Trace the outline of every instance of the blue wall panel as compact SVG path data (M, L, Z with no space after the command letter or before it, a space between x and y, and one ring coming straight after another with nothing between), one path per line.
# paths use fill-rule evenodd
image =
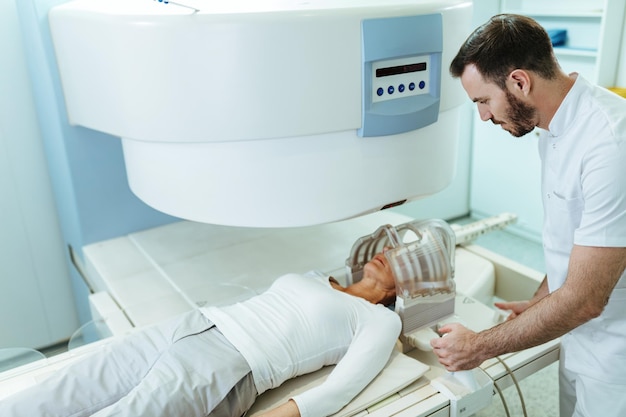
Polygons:
M65 243L80 256L84 245L167 223L176 220L147 206L131 193L127 183L120 139L88 129L69 125L60 81L57 69L47 17L49 9L68 0L18 0L17 4L37 110L51 179ZM84 322L89 320L88 289L75 268L70 266L79 319Z

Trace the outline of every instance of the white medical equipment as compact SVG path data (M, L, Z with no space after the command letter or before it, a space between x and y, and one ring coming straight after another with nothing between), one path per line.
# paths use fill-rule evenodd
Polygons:
M397 205L441 191L453 179L462 104L467 101L459 83L448 75L447 64L470 31L471 0L314 0L303 2L295 0L181 0L173 3L150 0L74 0L53 7L48 17L70 123L121 137L129 185L145 203L173 216L214 224L271 227L312 225L340 220Z
M454 278L456 245L470 242L484 233L503 228L516 221L517 216L508 212L502 214L467 225L451 227L447 222L437 219L411 221L395 226L389 224L381 226L374 232L358 239L354 244L346 261L347 283L351 284L361 280L365 264L377 254L384 251L386 257L389 261L396 279L397 293L395 309L402 319L403 327L400 338L404 352L416 347L425 350L430 350L429 340L437 335L428 328L454 315L456 288Z
M403 326L400 338L405 352L415 347L420 347L415 340L415 335L422 329L440 322L454 314L455 291L454 272L454 258L456 243L454 232L446 222L438 219L408 222L398 226L386 225L379 227L374 233L360 238L356 241L346 262L349 284L360 281L365 264L378 253L383 252L388 260L395 278L397 295L395 305L395 309L402 319Z
M452 228L444 221L437 219L408 222L395 227L389 224L380 227L373 233L357 240L346 263L349 283L358 282L362 277L366 263L378 253L383 252L389 263L396 282L396 294L395 310L402 319L402 328L399 340L402 352L408 352L414 348L430 351L430 340L439 336L431 328L454 315L456 298L456 290L454 278L456 243L456 235ZM469 416L490 404L493 388L493 382L480 368L446 375L435 379L430 383L451 400L451 416Z
M272 268L303 270L305 259L329 272L343 263L347 246L382 223L399 224L409 221L385 210L372 220L361 218L302 229L266 230L239 228L222 229L212 224L276 227L320 224L352 217L430 195L444 188L453 177L462 104L467 100L458 82L447 75L446 66L470 30L471 0L317 0L231 1L73 0L51 8L49 22L70 123L121 137L129 183L134 193L151 206L175 216L211 224L203 225L181 222L85 246L85 268L98 292L90 298L94 312L116 335L208 302L228 285L243 291L251 280L259 290L277 275ZM367 406L368 413L378 417L443 415L452 400L438 393L428 382L445 374L428 353L413 351L409 353L430 367L424 378L402 380L383 405ZM502 283L484 292L510 299L524 296L538 284L534 274L479 250L456 250L455 259L493 260L490 278ZM51 359L47 365L0 375L0 391L26 386L62 364L105 344L106 340ZM557 343L507 357L510 366L523 376L554 360ZM468 296L454 296L454 311L469 318L476 330L493 324L493 311ZM252 277L248 262L232 263L244 253L263 258ZM507 374L489 363L491 376L507 383ZM207 271L214 272L221 282L210 282ZM187 242L201 246L187 252ZM409 357L399 353L402 368ZM456 288L471 286L457 279ZM271 248L280 254L277 262L272 257ZM305 253L316 257L284 256Z
M85 247L86 269L97 292L90 297L94 317L106 324L114 335L121 335L135 327L141 327L181 313L201 304L237 301L237 295L230 290L238 287L240 293L254 294L261 291L286 270L301 271L317 268L336 277L341 283L346 283L346 251L357 239L384 224L400 225L413 221L406 216L390 211L384 211L338 223L291 229L234 228L183 221L96 243ZM403 355L400 348L388 367L371 387L346 408L344 416L390 417L447 416L452 408L452 400L430 383L447 374L437 362L433 353L415 349ZM455 248L455 276L456 286L455 313L472 329L478 331L493 325L501 319L490 306L492 297L510 300L530 297L542 278L542 274L461 239L466 246ZM106 345L106 339L34 364L0 374L0 398L34 383L65 364ZM558 340L547 344L502 357L517 379L522 379L558 359ZM295 391L320 382L330 370L324 369L306 377L290 381L280 388L266 393L255 403L255 410L259 411L282 401ZM491 360L481 366L502 389L514 383L508 372L497 360ZM483 222L454 227L456 236L465 236L467 229L479 234L481 224L492 230L497 227L498 219L487 219ZM458 399L468 401L476 397L472 394ZM349 412L366 407L367 411L355 414ZM511 221L511 215L499 218L505 223Z

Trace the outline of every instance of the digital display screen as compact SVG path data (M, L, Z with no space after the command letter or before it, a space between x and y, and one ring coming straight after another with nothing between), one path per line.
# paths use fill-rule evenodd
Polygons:
M422 71L426 70L427 66L426 62L421 62L419 63L409 64L391 67L381 68L376 69L376 77L382 77L395 75L408 73Z

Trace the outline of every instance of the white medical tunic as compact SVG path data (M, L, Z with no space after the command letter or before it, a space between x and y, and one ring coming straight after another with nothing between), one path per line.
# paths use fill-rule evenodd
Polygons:
M243 302L225 307L207 307L202 309L203 314L217 326L224 335L242 354L250 366L256 387L259 394L297 376L315 371L327 365L338 364L323 384L293 397L303 417L329 415L338 411L357 395L382 369L388 360L400 331L401 323L398 315L382 305L375 305L365 300L333 289L327 277L315 277L290 274L279 277L266 292Z
M570 255L573 245L603 247L626 247L626 100L603 88L591 85L579 74L574 84L551 121L548 131L542 131L539 143L539 151L542 161L542 194L544 209L543 239L549 288L552 292L562 286L567 276ZM564 366L571 371L613 384L626 384L626 273L618 282L603 313L598 317L573 330L562 338Z

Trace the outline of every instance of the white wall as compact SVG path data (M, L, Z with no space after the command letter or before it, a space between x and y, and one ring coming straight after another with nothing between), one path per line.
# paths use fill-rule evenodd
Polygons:
M30 86L15 5L17 0L0 0L0 59L3 65L0 74L0 194L0 282L0 347L14 346L41 347L60 341L70 336L72 331L78 327L65 256L65 251L53 198Z

